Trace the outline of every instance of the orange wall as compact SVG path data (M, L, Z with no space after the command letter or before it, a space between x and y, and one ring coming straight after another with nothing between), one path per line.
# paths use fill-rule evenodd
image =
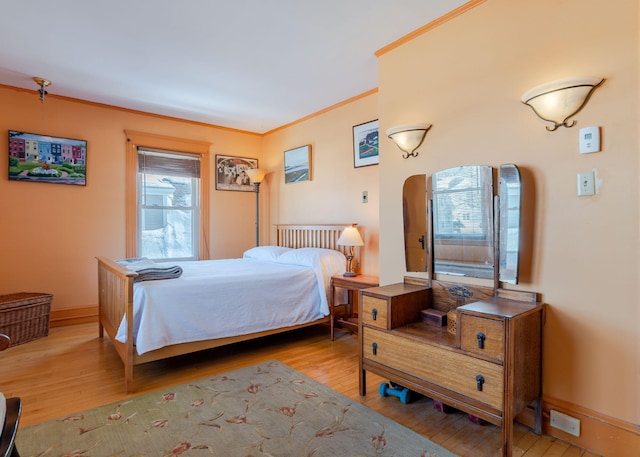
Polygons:
M236 155L246 157L260 157L262 136L66 100L49 96L43 106L35 93L0 87L0 149L7 158L7 130L15 130L88 140L87 187L8 181L7 159L0 160L0 211L2 218L0 246L0 294L22 291L50 292L54 294L53 309L75 308L97 304L96 256L101 255L117 258L125 257L125 191L124 176L125 154L125 129L210 142L211 146L210 258L237 257L254 245L255 194L248 192L215 191L215 154Z
M356 223L363 227L365 246L361 253L362 267L359 271L366 274L378 275L379 174L377 165L354 168L352 127L378 118L377 94L373 93L314 117L281 130L265 135L263 151L263 163L271 171L267 176L266 190L269 194L270 210L269 217L270 223ZM312 155L312 177L310 181L284 184L284 151L300 146L311 143ZM369 202L364 205L361 201L362 191L368 191Z
M381 139L380 192L380 274L382 283L400 281L405 273L403 250L401 190L407 176L467 164L499 165L513 162L522 168L527 181L525 191L534 202L527 217L534 221L526 236L532 244L531 264L517 289L539 291L548 307L544 338L543 396L557 399L632 423L640 424L639 251L638 55L638 2L634 0L591 1L575 0L491 0L379 57L379 102L381 131L398 124L417 122L434 123L416 157L405 161L390 140ZM572 76L598 76L608 78L577 118L577 127L547 133L544 123L519 101L522 93L538 84ZM603 151L597 154L578 154L578 128L594 125L602 127ZM600 186L596 197L576 197L576 173L597 169Z

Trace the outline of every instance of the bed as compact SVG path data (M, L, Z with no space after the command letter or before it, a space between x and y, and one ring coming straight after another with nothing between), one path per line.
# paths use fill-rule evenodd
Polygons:
M268 296L270 307L263 305L254 310L242 309L229 291L217 293L204 287L212 287L199 272L200 262L189 262L194 265L183 265L185 273L178 279L136 282L137 273L106 257L98 257L99 319L99 336L103 338L106 331L124 364L125 391L129 393L134 391L134 366L145 363L292 330L329 321L327 289L330 275L336 273L336 259L346 255L348 247L336 245L338 238L347 224L333 225L276 225L277 246L286 249L278 250L273 247L247 251L243 257L258 257L248 265L246 258L203 262L222 265L226 275L221 281L233 285L249 297L257 287L259 294ZM225 312L224 316L239 315L238 321L210 338L199 323L187 319L189 315L198 315L203 311L197 308L190 310L187 301L197 301L188 294L216 297L228 307L226 312L219 309L213 313ZM330 261L330 268L322 267L325 285L323 290L318 269L295 259L307 259L310 252L315 260L315 250L306 248L320 248L341 252ZM311 295L322 294L326 295L308 306L314 307L311 311L303 305L286 315L274 317L278 307L274 300L302 303ZM166 299L163 306L173 314L163 322L160 317L162 313L143 303L145 299L162 296ZM300 291L289 290L282 299L265 293L265 290L282 289L282 283L300 284ZM192 342L177 335L182 325L196 338ZM177 287L180 281L191 281L188 293L181 295ZM273 261L278 264L270 267L265 279L261 272L264 264ZM143 343L145 330L152 342ZM141 316L145 313L151 318L143 324ZM243 317L251 316L248 327ZM276 260L263 258L272 256L275 251ZM172 299L180 304L171 307ZM291 248L290 254L279 255ZM294 298L297 292L301 298ZM210 322L215 319L200 320Z

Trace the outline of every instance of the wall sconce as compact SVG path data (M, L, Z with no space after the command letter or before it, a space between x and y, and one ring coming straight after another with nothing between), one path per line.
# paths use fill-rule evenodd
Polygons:
M38 77L34 77L32 78L40 87L41 88L37 91L40 95L40 99L42 104L44 103L45 97L48 93L45 89L47 87L52 84L51 81L43 78Z
M413 152L422 144L427 132L431 128L432 124L407 124L390 128L386 132L388 137L392 139L396 144L405 154L403 158L407 158L410 156L417 157L418 153Z
M337 242L337 245L348 246L350 247L348 256L346 256L347 260L346 272L342 275L345 277L353 277L357 276L353 262L355 246L363 246L364 244L361 236L357 228L357 224L353 224L353 225L345 228L341 234Z
M605 79L583 77L585 78L570 78L546 83L533 88L522 95L522 103L530 106L536 115L545 121L553 123L553 126L546 125L547 131L555 131L559 126L571 127L576 123L575 119L568 123L568 119L576 114L585 106L594 90L603 83Z
M259 246L259 187L264 178L267 173L267 170L261 169L246 169L245 172L251 181L253 183L256 197L256 246Z

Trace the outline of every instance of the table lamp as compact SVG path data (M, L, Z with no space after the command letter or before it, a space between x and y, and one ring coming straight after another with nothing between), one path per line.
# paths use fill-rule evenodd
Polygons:
M357 228L357 224L353 224L350 226L345 228L341 234L337 242L337 245L346 246L350 247L348 256L346 254L347 264L346 272L342 275L345 277L353 277L357 275L355 272L355 266L353 260L354 256L355 246L363 246L364 244L361 236Z

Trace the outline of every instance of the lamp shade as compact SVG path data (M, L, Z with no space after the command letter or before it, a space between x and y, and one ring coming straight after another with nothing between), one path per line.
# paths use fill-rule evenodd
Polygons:
M524 93L521 99L523 103L531 107L537 116L546 121L554 123L553 127L547 126L548 131L556 130L559 126L570 127L574 125L575 121L569 123L568 119L579 112L586 104L593 91L605 80L603 78L572 78L549 82L535 87Z
M251 181L251 182L256 183L261 183L267 173L267 171L268 170L255 168L256 169L249 169L245 170L246 173Z
M426 135L427 131L431 128L431 124L407 124L390 128L386 132L388 137L392 139L401 150L406 153L405 159L409 156L417 156L414 152L422 143Z
M349 246L363 246L364 244L361 236L356 226L354 225L345 228L341 234L337 242L338 245Z

